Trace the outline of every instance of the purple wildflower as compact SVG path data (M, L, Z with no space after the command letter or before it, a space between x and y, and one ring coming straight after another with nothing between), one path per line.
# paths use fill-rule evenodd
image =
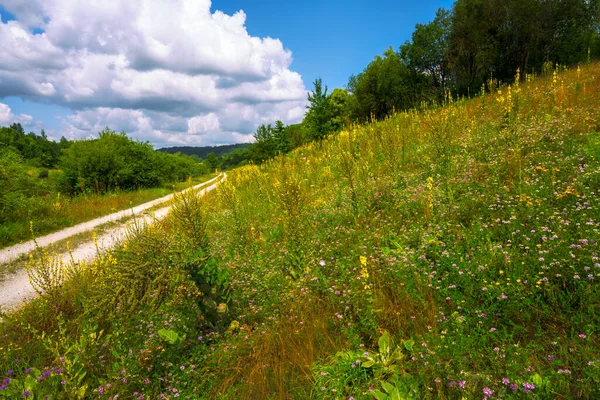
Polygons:
M488 399L489 398L493 395L494 391L489 388L485 387L483 390L484 395L484 399Z
M532 390L536 388L536 386L535 385L530 383L524 382L523 384L524 392L526 393L530 393L531 391Z

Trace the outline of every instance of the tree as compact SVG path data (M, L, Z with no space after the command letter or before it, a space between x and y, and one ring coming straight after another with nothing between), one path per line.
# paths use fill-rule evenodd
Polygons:
M587 57L587 48L593 48L598 37L599 17L599 1L579 0L457 0L454 5L450 38L449 63L456 78L456 88L463 93L476 92L486 80L492 76L507 83L513 80L517 69L523 74L533 71L541 71L543 64L548 61L565 65L584 61Z
M255 163L259 164L272 157L276 154L276 146L271 125L265 125L263 124L258 127L254 135L255 141L249 152L249 158Z
M351 97L346 89L335 88L329 96L329 104L331 120L330 121L331 127L333 131L340 131L345 125L349 125L350 121L350 109Z
M323 91L322 79L318 78L313 83L315 89L308 94L309 105L307 107L308 110L305 116L305 119L309 132L310 139L320 141L328 135L332 130L330 118L331 118L327 93L328 89L326 85Z
M408 65L415 70L428 76L436 90L438 96L442 97L445 91L448 87L448 78L450 71L448 52L451 29L451 19L452 13L440 7L437 12L434 20L427 24L417 24L412 35L412 42L408 41L401 47L401 55L408 61Z
M406 61L390 47L382 56L378 56L367 66L363 72L350 78L347 88L353 97L352 104L352 114L355 119L365 120L373 116L378 120L397 111L412 108L428 98L424 95L427 87L427 79L423 74L409 68Z
M216 170L218 168L219 164L219 160L215 154L214 152L211 152L207 154L206 158L206 162L210 171L212 172Z
M289 152L291 149L291 142L289 137L285 126L281 120L277 120L275 124L275 128L273 130L273 139L275 143L275 149L278 154L283 154Z

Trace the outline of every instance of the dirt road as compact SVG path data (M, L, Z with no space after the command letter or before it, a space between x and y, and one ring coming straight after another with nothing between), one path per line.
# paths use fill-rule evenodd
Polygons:
M89 221L36 239L39 246L44 247L83 232L88 232L101 225L109 222L121 220L126 217L132 217L127 222L108 230L97 237L98 250L102 252L111 249L125 237L128 223L134 219L139 223L151 223L167 216L171 206L162 207L151 214L142 213L150 208L164 203L170 200L173 195L169 195L162 198L143 204L132 209L122 211ZM25 269L21 269L6 277L0 284L0 309L5 310L13 309L23 302L37 295L30 283ZM0 250L0 269L5 264L15 260L19 257L31 253L35 248L34 240ZM78 245L71 253L75 262L90 261L96 257L97 251L95 242L91 239ZM220 181L226 178L226 174L222 174L192 188L197 188L208 185L198 193L202 195L215 189ZM58 255L66 261L72 256L66 252Z

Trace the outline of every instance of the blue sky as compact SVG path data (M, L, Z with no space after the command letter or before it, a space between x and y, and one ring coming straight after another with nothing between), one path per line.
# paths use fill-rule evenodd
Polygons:
M246 25L250 34L260 36L269 36L281 39L285 47L292 51L294 60L291 68L300 73L307 88L310 89L315 78L320 76L330 88L345 87L349 77L362 71L377 54L382 54L390 45L396 49L410 38L416 23L425 23L434 19L435 12L441 7L450 9L454 1L443 0L401 1L330 0L326 1L308 0L298 2L269 0L257 1L225 0L214 0L212 9L218 9L230 14L242 8L248 15Z
M0 44L7 55L0 62L0 125L16 121L37 132L44 127L51 137L91 138L103 127L124 130L137 139L150 141L158 147L173 145L202 145L249 141L257 125L280 119L287 123L299 123L305 111L306 93L319 76L329 88L344 87L351 75L361 72L372 59L390 46L396 49L410 37L415 24L432 20L438 7L451 8L451 1L306 1L301 2L216 0L175 0L169 4L152 0L116 0L107 4L89 4L64 0L0 0Z

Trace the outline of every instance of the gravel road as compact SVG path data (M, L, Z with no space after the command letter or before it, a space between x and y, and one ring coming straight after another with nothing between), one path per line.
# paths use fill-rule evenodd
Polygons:
M39 246L44 247L77 234L90 231L101 225L127 217L135 218L138 223L151 223L155 220L160 220L167 216L170 206L157 209L152 215L144 214L145 210L169 201L173 196L172 194L138 206L131 209L122 211L89 221L36 239ZM5 278L0 284L0 307L3 311L14 309L20 304L38 295L29 282L27 273L25 269L21 269ZM125 237L127 230L127 222L117 227L108 230L97 237L98 249L104 251L111 249ZM16 259L22 255L31 253L35 248L34 240L0 250L0 266ZM96 257L97 251L93 239L80 244L71 252L75 262L90 261ZM220 178L225 179L227 174L222 174L208 181L192 187L198 188L204 185L211 184L199 192L201 196L217 187ZM66 260L70 260L70 256L68 252L57 255Z

